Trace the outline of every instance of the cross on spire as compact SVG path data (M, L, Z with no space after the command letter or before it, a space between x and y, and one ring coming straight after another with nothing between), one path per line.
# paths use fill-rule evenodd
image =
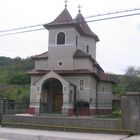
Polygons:
M63 1L65 2L65 8L67 8L67 6L68 0Z
M79 10L78 10L80 14L81 12L82 5L81 7L80 3L78 7Z

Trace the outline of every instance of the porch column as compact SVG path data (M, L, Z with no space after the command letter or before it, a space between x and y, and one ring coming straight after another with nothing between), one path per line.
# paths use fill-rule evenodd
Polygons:
M39 87L31 87L30 101L29 111L27 111L31 114L38 115L40 114L40 92L41 92Z
M68 86L64 86L63 89L63 103L62 112L64 115L68 115L69 105L69 86L67 85Z

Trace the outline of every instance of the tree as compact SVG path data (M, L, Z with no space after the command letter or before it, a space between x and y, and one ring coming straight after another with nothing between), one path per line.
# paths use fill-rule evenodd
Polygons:
M127 85L126 86L126 91L130 91L139 92L140 90L140 68L138 67L139 68L131 66L129 67L128 68L125 75L125 80Z
M126 93L127 92L140 92L140 68L138 67L129 66L127 69L125 74L123 75L115 75L116 80L117 78L117 83L114 87L113 89L113 93L118 95L120 96Z
M126 75L130 76L134 76L139 77L140 75L140 67L129 66L126 72Z
M9 78L8 83L13 84L21 85L22 84L29 84L30 82L30 78L26 75L23 73L16 73L18 74L11 75Z

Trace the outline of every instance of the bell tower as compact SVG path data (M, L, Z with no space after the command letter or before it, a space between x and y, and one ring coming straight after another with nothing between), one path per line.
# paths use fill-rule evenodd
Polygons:
M75 28L75 22L71 16L67 9L67 4L65 4L65 8L55 20L50 23L44 25L45 28L48 29L49 33L48 49L49 67L52 70L72 70L73 68L73 55L77 48L78 40L77 41L77 36L79 36L79 34Z
M92 32L81 13L81 6L77 7L79 8L79 12L75 19L73 19L67 9L67 0L65 2L65 7L63 11L51 22L43 25L49 32L48 51L48 66L50 70L73 70L73 56L76 50L79 49L91 56L92 58L96 59L96 42L99 41L98 36Z

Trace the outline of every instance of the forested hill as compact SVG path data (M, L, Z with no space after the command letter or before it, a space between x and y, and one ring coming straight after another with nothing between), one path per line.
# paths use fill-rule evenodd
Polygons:
M0 83L10 83L13 81L9 81L13 79L13 77L15 77L19 75L25 75L25 72L28 70L33 68L34 67L34 63L32 59L31 58L23 59L19 58L21 57L17 57L13 59L8 57L0 57ZM14 84L13 82L12 84Z
M7 57L0 57L0 70L7 70L11 71L9 70L19 71L23 71L33 68L34 66L33 60L30 58L22 59L19 57L14 58L14 59Z
M8 99L12 99L19 102L29 102L29 88L30 80L29 76L26 75L26 71L33 68L34 67L34 63L32 59L31 58L23 59L19 58L21 57L17 57L13 59L8 57L0 57L0 98L6 97Z

